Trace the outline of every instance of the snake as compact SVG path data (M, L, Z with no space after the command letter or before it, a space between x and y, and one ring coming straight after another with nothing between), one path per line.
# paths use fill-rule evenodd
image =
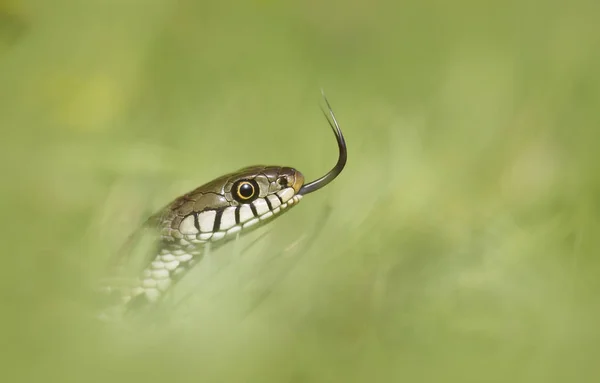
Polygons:
M119 305L129 310L145 307L161 300L170 289L207 253L272 221L295 206L307 195L321 189L337 178L344 168L347 160L347 149L345 139L331 106L323 92L323 96L327 109L322 110L335 136L339 152L337 162L329 172L312 182L306 182L303 174L295 168L286 166L250 166L219 177L175 199L150 217L129 238L128 244L141 234L150 230L157 233L150 256L142 265L143 269L137 278L125 287L104 286L113 292L119 291Z

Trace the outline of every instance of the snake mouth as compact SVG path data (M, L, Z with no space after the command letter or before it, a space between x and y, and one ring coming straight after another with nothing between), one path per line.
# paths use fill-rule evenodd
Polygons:
M306 195L322 188L332 181L341 173L345 166L347 159L347 149L344 137L331 107L323 91L322 94L328 109L328 113L323 110L323 112L336 138L338 146L339 152L338 160L335 166L327 173L323 176L309 183L303 185L298 192L299 195Z

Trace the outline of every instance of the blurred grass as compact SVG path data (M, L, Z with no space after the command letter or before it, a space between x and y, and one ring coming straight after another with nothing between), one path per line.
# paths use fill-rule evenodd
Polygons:
M52 382L91 381L320 382L339 381L596 382L600 376L595 358L599 350L599 178L600 28L596 25L600 7L593 1L504 1L313 2L287 4L271 1L213 3L187 0L68 1L0 1L0 125L2 129L3 293L1 345L5 381ZM267 236L241 255L237 254L258 235L215 254L181 286L182 294L194 293L159 326L97 323L88 292L104 263L134 225L175 196L230 170L259 163L297 166L311 180L335 163L334 143L317 105L323 86L345 131L351 155L342 177L263 231Z

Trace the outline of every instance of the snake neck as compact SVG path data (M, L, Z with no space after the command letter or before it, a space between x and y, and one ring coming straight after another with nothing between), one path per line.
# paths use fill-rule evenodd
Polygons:
M159 216L156 223L159 229L161 239L151 258L139 276L133 282L120 289L117 296L118 302L116 306L123 308L127 311L134 311L158 303L172 287L178 281L196 264L201 261L204 255L239 237L243 233L247 233L269 222L281 213L288 210L299 202L302 196L289 196L286 203L279 205L264 203L268 209L264 211L260 210L261 204L250 210L253 217L241 222L235 222L232 226L226 225L228 208L221 211L206 211L199 213L193 213L180 220L177 229L173 228L175 214L171 212ZM219 225L212 221L210 226L221 229L212 232L194 231L184 224L188 221L202 223L205 218L204 214L215 219L220 217ZM243 214L234 214L242 218Z
M196 264L200 261L205 254L212 248L215 248L221 244L204 243L193 246L183 246L175 242L167 246L161 248L148 266L143 271L133 286L125 291L121 298L122 304L129 309L133 310L159 302L172 287L178 281Z

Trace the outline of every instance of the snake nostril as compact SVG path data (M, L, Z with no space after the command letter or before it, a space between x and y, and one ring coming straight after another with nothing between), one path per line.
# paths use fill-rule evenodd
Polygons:
M277 181L280 186L284 188L288 186L288 181L286 177L282 177L277 180Z

